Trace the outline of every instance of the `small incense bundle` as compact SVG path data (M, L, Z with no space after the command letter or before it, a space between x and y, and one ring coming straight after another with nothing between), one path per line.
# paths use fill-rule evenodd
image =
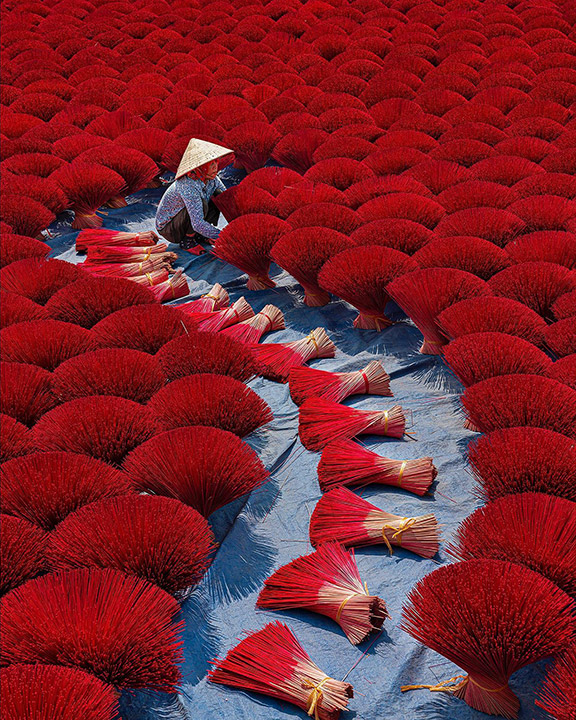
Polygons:
M388 615L385 602L380 598L369 594L366 584L362 584L353 551L347 551L337 543L325 543L316 552L297 558L279 569L266 580L257 602L256 607L272 610L303 609L325 615L338 623L352 644L360 644L372 631L380 629Z
M370 434L398 438L402 438L405 433L405 416L402 406L396 405L385 411L375 411L361 410L319 398L312 397L306 400L300 408L299 421L299 433L301 441L305 448L312 451L320 451L330 442L341 439L349 439L362 434Z
M217 282L209 292L203 295L196 300L180 305L178 308L190 313L198 313L213 312L229 306L229 296L227 291Z
M148 246L114 245L90 245L87 249L87 256L84 265L92 265L110 263L129 263L144 262L159 256L162 257L166 256L167 260L173 261L177 259L177 255L172 252L168 252L168 244L164 242ZM96 232L94 231L83 231L86 232Z
M342 486L363 486L374 483L397 487L421 496L427 493L438 472L431 457L423 457L411 460L400 461L381 456L358 443L346 439L329 443L324 449L318 467L318 478L320 487L323 492Z
M336 541L348 547L385 544L392 555L392 546L397 546L426 558L432 558L439 550L439 527L435 516L431 514L413 517L405 517L393 515L378 508L344 487L340 487L330 491L321 497L314 510L310 522L310 541L315 547L324 542Z
M315 397L336 402L340 402L351 395L369 395L392 396L393 394L390 389L390 377L383 367L380 361L372 361L364 369L343 373L336 373L319 370L303 366L294 368L290 371L289 384L291 397L295 404L300 405L310 397Z
M228 685L263 694L289 702L304 710L316 720L338 720L341 711L347 709L349 698L354 697L351 684L330 678L314 664L288 627L280 622L267 624L263 629L247 636L220 661L214 661L215 668L209 673L209 680L214 683Z
M250 344L257 344L265 333L285 329L284 316L282 312L278 307L268 304L258 313L249 319L226 328L221 332L243 343Z
M141 262L132 262L126 263L118 262L91 264L85 262L83 266L85 270L93 275L102 276L109 276L126 278L146 284L154 285L165 281L169 270L171 270L171 263L166 261L163 256L158 255L151 259ZM158 277L163 279L158 281Z
M292 368L304 365L309 360L319 358L330 358L335 356L336 347L323 328L316 328L305 337L296 341L279 344L267 343L253 346L257 358L264 368L263 376L275 381L284 383L288 381L289 374Z
M403 614L402 628L419 642L437 652L463 669L465 673L433 685L409 685L401 687L402 691L424 688L436 692L445 692L462 699L471 707L491 715L516 718L519 710L519 701L508 685L510 676L524 666L566 650L573 641L576 624L573 600L546 578L524 566L497 560L469 560L465 562L442 566L419 581L410 593Z
M189 289L187 280L182 269L178 269L172 277L149 288L159 302L165 302L184 297L189 294Z
M245 299L241 297L229 307L213 312L189 312L187 304L179 306L179 308L190 314L198 323L200 330L212 332L216 332L232 325L248 319L254 316L254 312L252 308Z
M150 231L138 233L133 233L102 228L97 229L86 229L81 231L77 237L76 242L76 252L82 252L93 246L108 246L115 245L145 248L157 242L158 237L155 232Z
M145 287L153 288L155 286L162 284L166 285L166 292L161 293L158 297L158 299L161 303L164 299L169 300L173 299L168 292L168 287L175 287L169 285L170 279L170 272L165 268L158 268L142 274L138 274L128 277L129 280ZM183 291L183 285L179 282L179 292ZM179 295L176 297L184 297L188 292Z

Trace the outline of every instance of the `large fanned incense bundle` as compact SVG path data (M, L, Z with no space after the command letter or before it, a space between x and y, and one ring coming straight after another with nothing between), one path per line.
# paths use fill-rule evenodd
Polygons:
M51 665L15 664L0 670L0 687L4 703L3 710L6 720L79 720L118 720L119 716L117 698L114 689L91 675L75 668Z
M372 631L380 629L388 615L385 602L381 598L369 594L366 584L362 582L353 552L346 550L338 543L325 543L311 554L299 557L280 568L267 579L257 601L256 607L271 610L304 609L324 615L338 623L352 644L362 643Z
M213 312L226 307L229 303L229 296L227 291L217 282L208 292L196 300L177 306L187 312L196 313Z
M135 449L126 459L124 468L134 486L141 491L178 499L207 517L221 507L267 482L268 473L257 454L244 442L234 434L217 428L202 426L175 429L158 435ZM192 446L195 452L190 452Z
M480 508L464 519L458 528L452 541L446 548L447 552L459 561L486 558L504 560L524 565L548 578L572 597L576 599L576 503L560 497L538 493L522 493L505 496L495 500Z
M49 566L47 560L47 543L48 535L41 529L25 520L1 513L0 518L2 529L0 536L0 548L2 559L0 567L0 596L46 571Z
M149 402L148 407L162 428L166 430L197 425L216 427L232 432L239 437L244 437L273 420L272 412L266 402L251 389L238 380L229 376L212 374L195 374L175 380L155 394Z
M26 258L14 262L0 270L0 282L2 289L25 297L41 305L45 305L52 296L62 288L87 276L80 266L56 259Z
M113 568L146 580L174 595L197 583L203 576L209 564L209 557L214 547L212 534L207 522L197 511L173 499L137 494L101 500L83 507L66 517L50 535L49 555L51 566L55 571L79 568Z
M132 494L134 490L130 483L120 471L96 459L70 452L32 452L24 457L16 457L3 464L0 473L1 511L26 520L49 532L70 513L87 504L106 498Z
M406 419L402 406L396 405L385 411L362 410L319 398L311 397L302 404L299 415L299 433L301 442L308 450L319 451L332 441L352 438L362 434L370 434L398 438L402 438L405 433Z
M375 245L347 249L327 261L322 267L318 275L318 283L320 287L353 305L360 312L353 322L355 328L381 330L392 323L385 313L385 308L390 299L386 289L388 284L396 278L418 268L418 264L407 255L397 250Z
M52 393L61 402L66 402L80 397L102 395L122 397L140 403L146 403L154 393L166 384L167 379L157 359L147 353L125 348L104 348L71 358L57 367L52 375Z
M0 362L0 412L11 417L29 427L33 426L38 419L57 404L57 400L52 391L51 373L37 366L22 363Z
M576 445L572 439L556 432L542 428L532 427L511 427L490 432L469 445L469 461L473 474L479 485L479 493L483 499L490 501L508 494L531 492L550 493L576 502Z
M324 449L318 467L318 478L321 490L325 492L340 486L363 486L375 483L396 487L420 495L426 494L438 473L430 456L405 461L395 460L379 455L360 444L351 440L345 439L329 443Z
M208 678L211 682L228 685L274 697L291 703L304 710L316 720L338 720L341 712L347 708L349 699L354 696L351 684L330 678L314 664L288 627L276 621L267 625L261 630L248 635L235 647L231 649L223 660L215 661Z
M544 347L544 333L547 327L545 321L535 312L521 303L507 298L499 297L475 297L458 302L442 311L438 316L437 322L446 336L453 339L474 333L493 332L503 333L521 338L540 348Z
M173 693L180 680L181 644L177 638L184 621L175 621L180 609L178 602L166 592L144 581L113 570L80 569L61 573L54 573L29 581L4 597L0 611L3 630L2 664L22 663L57 664L79 668L118 688L151 688Z
M570 648L557 659L552 667L548 672L545 684L536 704L544 709L556 720L573 720L576 707L576 685L573 680L576 673L576 644L572 644Z
M495 376L467 388L461 398L469 423L481 432L489 432L499 429L521 426L540 427L564 434L576 440L576 391L561 383L546 377L530 374Z
M43 306L39 305L25 297L12 292L0 290L0 329L4 328L17 323L50 318L48 313Z
M227 337L221 333L200 331L178 337L165 344L158 352L157 356L169 380L173 380L197 373L208 373L232 376L244 383L260 373L261 368L253 353L252 348L232 338Z
M258 344L263 334L278 330L285 329L284 316L282 312L278 307L268 304L258 313L249 319L233 325L222 330L222 333L239 341L246 344Z
M33 435L27 427L13 418L4 414L0 414L0 463L4 463L9 460L25 455L34 451L35 447Z
M347 237L338 231L323 227L307 227L293 230L281 237L271 250L271 256L273 261L292 275L302 286L305 292L304 303L309 306L321 306L327 304L330 299L329 294L318 285L318 274L327 260L350 247L354 243Z
M0 237L0 269L11 263L22 259L33 258L44 259L50 251L50 247L45 243L30 237L9 233L3 232Z
M187 313L198 323L199 329L210 332L216 332L239 322L242 322L254 316L254 312L252 308L242 296L230 306L214 311L197 312L196 310L190 311L187 303L177 307Z
M149 249L147 246L154 246L159 237L153 231L149 231L138 233L133 233L101 228L99 229L87 229L80 232L76 239L76 251L81 252L86 251L90 248L97 246L113 246L141 248L143 253L148 253ZM103 248L101 252L105 252Z
M551 378L563 383L576 390L576 353L573 353L555 361L551 366L547 374Z
M293 368L290 372L289 379L289 385L291 398L297 405L301 405L304 401L311 397L317 397L336 402L340 402L351 395L369 395L390 396L394 395L390 389L390 378L380 361L371 361L367 366L360 370L340 373L330 372L302 366Z
M421 688L448 693L464 700L469 706L488 714L516 719L520 702L508 685L509 677L522 667L565 650L573 640L576 627L573 600L546 578L523 566L497 560L470 560L465 562L441 567L419 581L409 595L403 614L402 628L421 643L442 655L463 669L465 673L435 685L410 685L402 687L403 691Z
M487 296L491 294L487 284L479 278L466 272L450 268L430 268L412 272L397 278L388 285L387 289L391 297L409 316L425 337L420 351L424 354L442 354L442 348L448 341L439 326L437 318L442 311L459 301L478 296Z
M323 328L316 328L305 337L299 340L286 343L265 343L252 346L256 359L263 366L262 376L281 383L287 382L292 368L302 366L311 359L322 358L330 358L335 356L336 347Z
M347 547L355 547L384 544L392 555L392 546L397 546L426 558L431 558L438 552L440 535L437 521L434 515L430 514L413 517L404 517L391 514L378 508L344 487L340 487L328 492L321 497L314 510L310 522L310 540L313 546L318 546L325 542L336 541Z
M510 375L518 373L547 375L552 365L551 359L541 350L521 338L498 332L470 333L452 341L444 350L444 359L462 383L466 387L491 377L502 375Z

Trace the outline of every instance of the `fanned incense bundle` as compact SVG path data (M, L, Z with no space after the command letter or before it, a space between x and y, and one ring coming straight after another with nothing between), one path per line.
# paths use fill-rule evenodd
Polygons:
M423 457L411 460L400 461L381 456L358 443L346 439L329 443L324 449L318 467L318 478L320 487L323 492L342 486L363 486L374 483L396 487L420 495L426 494L438 473L431 457Z
M38 258L42 259L46 257L50 251L50 247L45 243L30 237L8 233L3 233L0 237L0 269L16 261L28 258Z
M139 351L154 355L167 343L181 336L187 336L196 329L196 323L192 318L179 310L178 306L163 306L159 304L149 304L126 307L111 314L104 318L93 327L93 332L100 346L110 348L125 348Z
M305 337L299 340L281 344L267 343L252 346L257 360L263 367L262 376L275 381L284 383L288 381L290 371L295 367L302 366L311 359L322 358L331 358L335 356L336 347L323 328L316 328Z
M360 644L372 631L380 629L388 615L385 602L381 598L369 594L366 584L361 580L353 551L348 551L336 543L324 543L316 552L300 557L281 567L267 579L256 603L256 607L271 610L304 609L324 615L338 623L352 644Z
M526 566L548 578L576 600L576 504L566 499L539 493L520 493L499 498L478 509L462 521L446 551L459 561L485 558L503 560Z
M284 316L282 312L278 307L268 304L258 313L249 319L233 325L222 330L222 333L239 341L246 344L258 344L263 334L278 330L285 329Z
M226 658L214 662L215 668L209 672L209 681L259 693L289 702L304 710L316 720L338 720L341 712L347 708L349 699L354 696L351 684L330 678L314 664L288 627L280 622L266 624L260 631L250 634L228 652Z
M195 426L172 430L158 435L135 449L126 459L124 468L134 486L140 491L177 499L193 508L206 517L221 507L267 482L268 473L257 454L244 442L231 432L207 426ZM190 452L192 446L195 452Z
M255 357L251 347L220 333L200 331L178 337L165 344L157 353L157 357L170 381L193 374L204 373L227 375L243 382L247 381L260 373L261 368Z
M183 269L178 269L171 278L150 287L150 290L159 302L166 302L188 296L189 292L189 287L186 277L183 273Z
M563 383L576 390L576 353L572 353L554 362L547 373L549 377Z
M394 395L390 389L390 378L380 361L371 361L367 366L360 370L342 373L338 373L319 370L303 366L294 368L290 371L289 380L290 395L295 404L300 405L311 396L335 402L340 402L351 395L369 395L390 396Z
M0 462L4 463L9 460L25 455L34 451L35 447L33 436L27 427L8 415L0 414Z
M302 404L299 415L299 432L301 443L310 451L320 451L329 443L336 440L352 438L362 434L370 434L398 438L402 438L405 433L406 420L402 406L396 405L385 411L363 410L347 406L320 398L311 397Z
M195 374L175 380L155 394L149 402L148 407L163 429L168 430L183 427L199 425L215 427L232 432L239 437L244 437L272 420L272 412L266 402L251 389L238 380L228 376L212 374Z
M488 714L516 719L520 702L508 685L509 677L522 667L565 650L573 640L576 624L572 599L546 578L523 566L497 560L470 560L465 562L441 567L420 580L408 596L408 602L403 611L402 628L418 641L442 655L463 669L467 673L434 685L410 685L401 687L403 691L424 688L453 695L464 700L469 706Z
M444 350L444 359L463 385L467 387L488 378L503 375L510 375L518 373L547 375L552 365L551 359L542 351L527 341L511 335L495 332L484 332L465 335L451 342Z
M147 582L114 570L81 569L62 573L53 573L30 581L5 596L0 609L3 631L2 664L23 663L60 664L79 668L118 688L152 688L173 693L180 680L181 644L177 639L184 621L174 621L180 610L178 602L167 593Z
M318 283L322 289L341 298L355 307L360 312L353 322L355 328L381 330L392 323L385 313L385 308L390 299L386 289L388 284L396 278L418 268L418 264L407 255L395 249L374 245L349 248L331 258L323 265L318 275Z
M528 492L543 492L576 501L576 445L572 439L556 432L542 428L530 427L510 427L488 433L469 445L469 461L473 474L479 485L479 495L488 502L508 494ZM546 469L544 474L542 468Z
M214 312L205 312L199 313L195 311L190 313L186 304L177 307L185 312L189 313L192 318L198 322L199 329L203 331L216 332L230 326L248 319L254 316L254 312L252 308L242 296L230 306Z
M0 293L0 329L4 328L17 323L22 322L45 319L50 318L44 307L23 296L2 290Z
M537 705L545 710L556 720L573 720L576 707L576 686L574 682L574 677L576 673L576 646L574 643L568 650L555 660L554 664L548 674L542 692L536 701Z
M22 363L0 362L0 413L10 416L29 427L33 426L38 419L58 403L52 392L51 376L49 372L37 366Z
M100 229L86 229L81 231L76 238L76 251L81 252L85 251L89 248L96 246L120 246L139 247L148 252L147 246L154 245L159 237L152 231L136 233L99 228Z
M106 498L131 494L135 491L123 473L99 460L70 452L33 452L26 456L11 459L2 466L0 473L1 511L26 520L49 532L70 513L87 504Z
M181 309L191 313L197 313L214 312L228 306L229 302L229 296L227 291L217 282L208 292L196 300L177 306Z
M80 397L102 395L123 397L139 403L146 403L154 393L166 384L167 378L155 356L135 350L122 348L104 348L71 358L57 367L52 375L52 393L61 402L66 402Z
M526 426L543 428L555 431L576 439L576 391L561 383L546 377L530 374L493 376L466 389L461 399L469 422L482 433L509 427Z
M39 528L23 519L2 514L0 518L2 530L0 537L0 547L2 558L2 562L0 566L0 597L28 580L41 574L48 568L47 557L47 534Z
M6 720L79 720L119 720L118 702L114 689L91 675L75 668L50 665L15 664L0 670L0 688L3 699L3 710Z
M71 400L46 413L34 427L34 439L39 449L50 451L68 451L81 453L104 461L114 465L120 465L128 452L157 433L159 426L155 416L148 408L125 398L110 396L90 396Z
M384 544L392 555L392 546L401 547L422 557L431 558L439 551L439 526L434 515L430 514L413 517L405 517L394 515L380 509L344 487L340 487L330 491L323 495L315 506L310 522L310 541L315 548L325 542L336 541L347 547L357 547Z
M437 319L439 314L448 307L462 300L473 297L491 295L490 290L484 281L464 271L450 268L430 268L412 272L397 278L388 285L387 289L391 297L409 316L425 337L420 352L424 354L441 354L443 345L447 343L446 337L440 328Z
M87 276L80 266L56 259L27 258L13 262L0 270L0 283L3 290L12 292L25 297L41 305L45 305L52 296L62 288Z
M473 333L494 332L503 333L521 338L540 348L544 347L544 333L547 327L545 321L535 312L521 303L507 298L499 297L476 297L460 301L442 311L438 316L437 321L442 330L449 338L454 339Z
M81 508L66 517L50 535L49 557L52 569L58 571L79 568L113 568L146 580L174 595L197 583L207 570L210 554L214 548L212 533L206 520L195 510L174 499L135 494L101 500Z

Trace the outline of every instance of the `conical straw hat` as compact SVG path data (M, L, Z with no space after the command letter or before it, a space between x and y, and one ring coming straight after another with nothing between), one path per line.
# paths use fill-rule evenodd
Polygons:
M233 153L233 150L227 148L201 139L192 138L189 142L178 167L175 178L177 179L189 172L207 163L227 155Z

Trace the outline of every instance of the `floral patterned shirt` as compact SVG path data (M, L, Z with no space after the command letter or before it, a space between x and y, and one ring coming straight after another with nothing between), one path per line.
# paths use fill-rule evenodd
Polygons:
M218 237L220 230L204 220L204 205L203 201L208 202L216 191L222 191L226 189L221 179L217 177L205 183L198 179L185 176L174 181L166 191L159 204L156 215L156 227L158 231L166 225L177 213L186 208L188 212L193 230L206 238L214 239Z

